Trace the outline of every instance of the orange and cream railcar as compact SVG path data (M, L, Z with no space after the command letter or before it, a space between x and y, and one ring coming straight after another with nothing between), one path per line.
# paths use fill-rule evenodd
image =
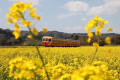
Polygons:
M43 46L54 47L79 47L80 45L80 41L74 40L70 40L66 39L56 38L48 36L44 36L42 39L42 44Z

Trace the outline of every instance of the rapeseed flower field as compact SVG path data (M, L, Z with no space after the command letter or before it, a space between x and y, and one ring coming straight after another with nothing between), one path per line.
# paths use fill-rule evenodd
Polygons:
M107 47L99 47L96 57L93 62L92 64L89 64L91 57L95 51L95 47L85 46L87 47L39 47L40 52L42 55L44 59L45 66L47 70L51 80L119 80L120 78L120 55L120 47L111 46ZM0 53L1 51L0 58L0 79L3 80L47 80L44 69L42 66L41 60L40 60L38 55L36 54L37 52L34 47L31 47L27 46L29 47L25 47L7 48L0 48Z

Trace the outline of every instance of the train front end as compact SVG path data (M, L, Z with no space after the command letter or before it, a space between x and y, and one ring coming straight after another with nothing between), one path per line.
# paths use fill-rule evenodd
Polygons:
M42 39L42 46L51 46L52 41L52 37L48 36L44 36Z

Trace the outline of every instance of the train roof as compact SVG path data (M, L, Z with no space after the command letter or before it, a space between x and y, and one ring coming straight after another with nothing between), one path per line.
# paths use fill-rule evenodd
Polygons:
M75 41L79 41L81 40L76 40L70 39L58 38L53 37L49 36L43 36L43 38L50 38L58 40L68 40Z
M54 37L48 36L43 36L43 38L52 38Z

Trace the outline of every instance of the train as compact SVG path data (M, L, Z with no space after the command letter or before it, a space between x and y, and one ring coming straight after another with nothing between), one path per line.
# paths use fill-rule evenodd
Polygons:
M67 39L57 38L49 36L43 36L42 39L42 46L51 47L79 47L80 45L80 41L78 40L73 40Z

